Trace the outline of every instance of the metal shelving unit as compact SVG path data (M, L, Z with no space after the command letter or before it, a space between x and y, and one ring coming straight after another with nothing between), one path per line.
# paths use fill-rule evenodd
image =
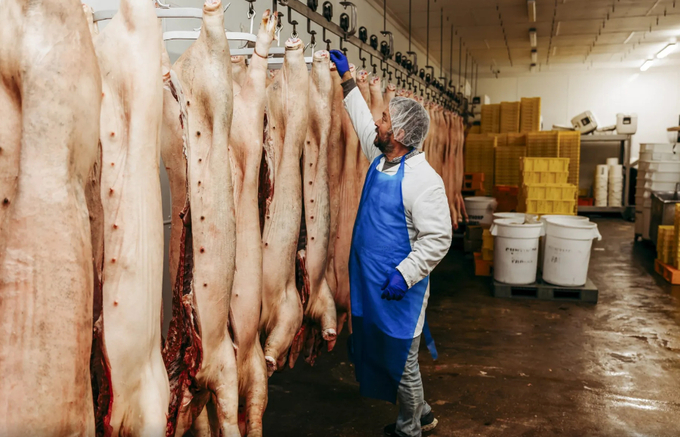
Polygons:
M624 168L624 173L623 206L617 206L598 207L594 206L578 206L578 213L622 213L624 217L628 216L628 210L633 207L629 204L630 186L631 158L632 135L622 135L595 134L593 135L581 135L581 155L579 187L591 187L594 175L596 165L601 162L604 163L607 157L615 156L606 154L608 150L617 150L620 161ZM584 151L586 156L590 155L594 157L592 161L584 160Z

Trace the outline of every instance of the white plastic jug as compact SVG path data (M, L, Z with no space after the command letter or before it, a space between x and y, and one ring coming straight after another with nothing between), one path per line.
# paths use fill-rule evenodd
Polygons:
M547 218L546 225L545 248L543 266L543 279L549 283L562 286L581 286L586 285L593 238L594 239L602 240L596 223L585 221L566 220L557 218Z
M539 243L539 238L543 233L543 223L519 224L511 219L496 219L493 224L490 231L494 238L494 279L499 282L516 285L533 284L536 280Z
M491 197L484 197L479 196L475 197L468 197L464 199L469 222L469 224L492 225L493 216L497 203L495 199Z

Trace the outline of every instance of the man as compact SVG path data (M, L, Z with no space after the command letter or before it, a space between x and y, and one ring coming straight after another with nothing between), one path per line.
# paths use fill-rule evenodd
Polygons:
M371 163L367 175L355 224L350 259L350 280L352 327L350 352L363 396L400 403L397 423L385 426L385 436L418 437L438 424L432 410L425 400L418 362L418 350L424 327L427 335L425 312L429 295L429 274L446 254L451 244L452 229L448 204L443 181L427 162L420 148L428 132L430 120L427 111L415 100L399 97L393 98L379 120L373 120L371 113L350 73L347 59L339 50L332 50L330 56L342 78L345 106L360 140L362 151Z

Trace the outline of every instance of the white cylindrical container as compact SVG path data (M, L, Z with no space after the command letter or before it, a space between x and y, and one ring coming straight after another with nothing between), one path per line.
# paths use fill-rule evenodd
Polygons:
M536 282L539 242L539 238L543 233L543 223L523 224L514 223L512 219L499 219L494 221L491 232L494 237L494 279L499 282L516 285L524 285Z
M581 286L586 284L593 239L601 240L601 236L598 231L597 224L587 221L579 221L548 218L546 224L545 249L543 267L543 279L549 283L562 286Z
M608 186L609 170L609 166L605 165L597 165L596 170L595 178L593 186L593 193L595 201L595 206L603 207L607 206L608 196Z
M606 163L607 166L609 167L619 165L619 158L607 158Z
M544 224L544 228L546 225L547 219L559 219L566 220L583 221L588 222L590 218L582 216L556 215L544 215L540 217L540 222ZM539 256L539 269L543 269L543 261L545 250L546 237L544 235L541 239L540 249Z
M490 226L493 220L493 214L497 205L496 199L489 197L468 197L464 199L469 222L469 224L478 224Z

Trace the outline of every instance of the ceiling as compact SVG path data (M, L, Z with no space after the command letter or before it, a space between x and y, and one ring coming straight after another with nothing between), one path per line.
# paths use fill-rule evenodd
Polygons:
M479 77L528 75L532 63L529 33L532 27L537 31L537 60L535 72L613 68L638 68L668 44L672 37L680 37L680 0L652 0L536 0L536 21L530 23L527 0L430 0L430 18L428 27L427 0L412 0L412 36L426 47L429 33L429 51L431 59L440 60L440 49L444 68L458 72L460 39L463 43L461 70L465 69L466 52L470 54L468 65L468 76L474 64L479 66ZM408 30L409 24L409 0L387 0L387 11ZM666 58L656 61L655 67L680 65L680 44L679 49ZM418 59L418 64L423 68L426 60Z

